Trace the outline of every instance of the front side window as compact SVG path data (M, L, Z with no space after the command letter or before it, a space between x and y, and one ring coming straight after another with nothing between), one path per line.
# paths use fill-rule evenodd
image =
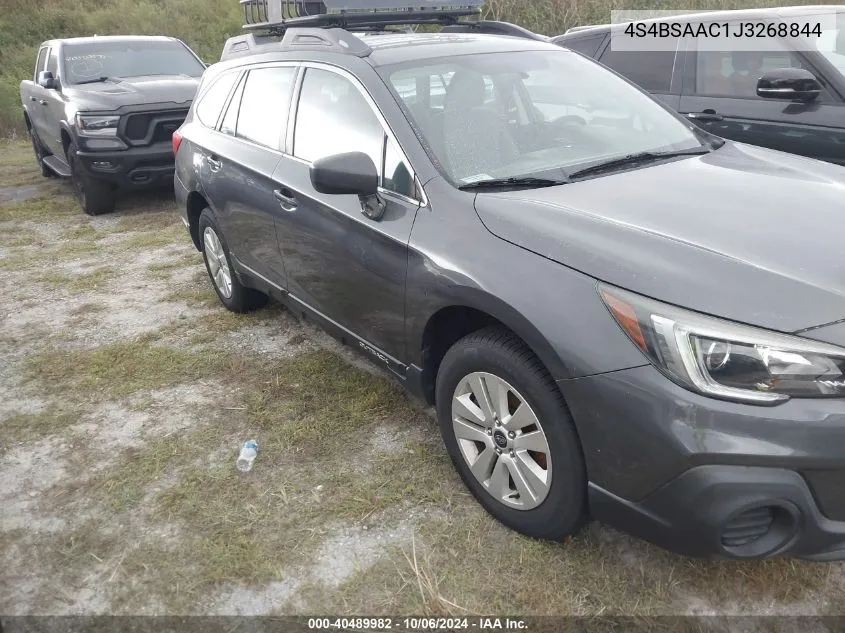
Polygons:
M425 147L453 183L460 185L488 179L534 176L559 179L572 170L639 152L675 151L702 148L702 142L691 126L622 79L592 61L564 49L553 51L530 51L464 55L446 59L415 61L381 68L398 101L405 106ZM441 109L432 86L429 99L419 99L419 86L433 85L433 77L444 77L445 85ZM413 99L403 100L413 82L418 87ZM491 103L490 83L494 86ZM405 86L401 93L395 86Z
M126 78L145 76L172 76L185 75L191 77L200 77L205 69L201 62L180 42L171 40L126 39L128 40L107 40L63 45L64 79L66 83L73 84L94 80L101 77Z
M763 74L772 70L786 68L802 68L802 61L798 54L788 49L784 41L776 38L764 37L754 39L754 50L727 51L709 50L700 50L697 55L696 68L695 94L703 96L719 96L735 98L759 99L756 90L758 81Z
M669 93L675 60L675 51L665 50L646 51L612 50L613 42L611 41L599 61L646 90L657 93Z
M295 156L310 162L332 155L356 151L360 151L369 155L377 167L381 167L384 142L384 129L369 104L353 83L337 73L315 68L308 68L303 81L296 118L293 152Z
M213 82L199 97L195 110L196 116L201 123L207 127L215 127L220 116L228 96L238 76L236 72L228 72L217 77Z
M845 76L845 11L840 11L835 13L835 28L830 28L823 31L821 37L817 39L818 50L831 64L841 75Z
M241 99L236 131L237 136L273 149L279 149L286 129L292 89L296 73L295 67L267 67L251 70L248 74Z
M54 78L58 77L58 57L57 53L55 49L51 49L50 53L48 57L46 68L47 71L52 73Z
M45 47L45 48L40 49L37 59L35 75L37 80L37 75L41 72L45 70L46 64L47 56L49 49Z

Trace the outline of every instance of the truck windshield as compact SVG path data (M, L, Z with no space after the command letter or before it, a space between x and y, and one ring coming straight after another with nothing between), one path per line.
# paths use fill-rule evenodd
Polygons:
M118 77L122 78L143 76L184 75L198 77L204 72L204 67L186 47L177 41L134 40L104 41L98 42L67 44L63 47L63 81L67 84L86 82L102 77Z
M693 131L693 126L679 119L630 83L580 55L562 49L462 55L448 58L429 59L382 67L398 101L405 105L428 149L456 187L498 179L535 177L549 179L566 178L566 174L634 154L704 149L703 138Z

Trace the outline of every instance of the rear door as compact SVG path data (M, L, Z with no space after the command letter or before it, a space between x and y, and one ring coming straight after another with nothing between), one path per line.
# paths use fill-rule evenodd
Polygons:
M240 265L268 280L277 287L286 289L288 281L276 235L276 222L288 212L277 196L273 175L281 158L288 125L293 88L298 71L297 63L277 63L252 67L242 79L229 104L214 145L209 147L208 168L217 171L215 178L218 184L215 195L220 205L229 245Z
M759 97L756 93L756 81L767 71L780 68L805 68L826 84L818 69L800 52L793 49L785 39L755 38L754 51L736 51L698 50L695 43L691 42L685 65L680 111L709 132L737 141L845 164L845 104L835 90L826 85L818 99L809 103L794 102Z
M352 75L332 67L308 63L299 90L294 128L288 138L288 154L283 157L274 176L285 212L279 215L277 228L280 246L287 266L289 290L292 297L357 337L363 347L380 358L393 370L404 357L404 302L409 238L421 197L414 172L386 122L362 85ZM310 179L310 165L320 158L351 151L368 153L380 172L380 198L387 204L384 215L379 222L364 216L360 199L353 195L326 195L315 192Z

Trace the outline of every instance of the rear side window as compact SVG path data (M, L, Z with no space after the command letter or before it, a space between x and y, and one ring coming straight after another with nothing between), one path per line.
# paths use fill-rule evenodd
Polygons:
M229 72L219 76L203 94L200 98L195 109L195 114L198 120L204 125L208 127L215 127L219 119L227 98L237 78L237 72Z
M220 132L229 135L234 136L236 132L237 120L245 81L242 79L239 83L230 101L226 112L220 125Z
M565 40L558 43L566 48L583 54L590 57L595 57L597 51L601 43L604 39L604 34L598 36L581 38L570 40Z
M663 93L669 93L675 58L675 50L646 51L612 50L612 41L599 60L603 64L611 68L642 88L650 92Z
M268 67L251 70L248 74L241 99L236 131L238 137L278 150L287 125L292 89L296 71L295 67Z

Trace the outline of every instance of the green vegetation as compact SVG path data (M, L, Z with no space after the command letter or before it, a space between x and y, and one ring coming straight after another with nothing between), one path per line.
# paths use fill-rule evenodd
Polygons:
M32 77L38 44L47 39L98 34L162 34L182 38L208 63L218 59L226 38L239 32L242 22L238 0L52 0L47 3L34 4L26 0L5 0L0 28L0 128L13 136L24 132L18 88L20 81ZM752 6L775 6L784 2L776 0L720 0L702 1L661 0L645 3L628 0L612 3L608 0L589 0L585 2L570 0L487 0L487 17L512 21L544 34L558 34L574 25L610 22L610 9L667 9L746 8Z

